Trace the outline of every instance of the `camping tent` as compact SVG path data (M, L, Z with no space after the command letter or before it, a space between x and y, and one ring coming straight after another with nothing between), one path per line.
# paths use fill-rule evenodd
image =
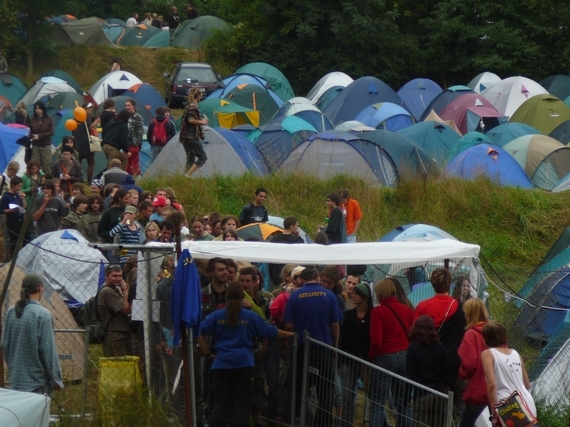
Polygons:
M147 83L140 83L131 87L122 94L123 96L134 99L137 105L137 111L143 118L146 127L155 116L156 107L166 107L166 103L156 88Z
M426 107L421 116L421 121L424 121L432 111L439 115L447 106L451 102L457 98L467 94L471 94L475 93L472 89L466 86L456 85L457 86L452 86L446 89L436 96L428 106Z
M123 36L126 30L126 27L124 23L122 25L120 24L102 23L103 30L109 39L116 45L118 39ZM170 41L170 36L169 39Z
M548 93L542 86L530 79L518 76L519 77L510 77L499 82L480 93L500 112L509 117L528 99L536 95Z
M444 163L448 163L451 161L461 153L471 147L485 143L490 144L493 142L487 136L479 132L470 132L459 139L451 148Z
M198 49L210 38L217 32L226 32L231 30L231 26L225 21L220 18L214 16L204 15L191 20L187 20L181 23L175 30L171 43L171 47L178 47L190 49Z
M75 79L70 75L68 73L61 70L57 70L53 69L55 70L50 70L44 73L43 73L42 77L48 77L50 76L58 78L64 81L74 88L78 94L83 94L83 90Z
M387 152L375 143L363 139L359 136L344 132L334 130L321 133L310 137L291 152L278 170L290 173L295 171L325 179L340 174L345 174L359 177L369 182L392 187L396 186L398 178L396 166Z
M144 24L139 24L132 27L128 27L122 36L119 37L116 41L117 45L124 46L143 46L152 36L161 31L162 30L158 28L153 26L148 26Z
M474 131L483 132L499 125L507 122L508 118L499 112L482 96L478 94L466 94L451 101L439 115L443 120L453 120L463 134Z
M84 371L85 347L84 335L79 333L55 333L55 339L64 381L82 380ZM40 303L52 313L55 329L62 330L78 330L78 325L72 314L61 297L50 285L47 276L41 275L45 278L43 296ZM15 267L8 288L3 313L20 299L21 283L26 273L32 272L41 274L30 266L30 268L20 267ZM0 279L2 283L6 282L9 265L5 264L0 269ZM79 262L67 259L65 263L68 269L74 269ZM3 418L2 426L6 425ZM95 279L95 288L97 285L97 279ZM51 268L58 268L54 264Z
M376 129L366 125L356 120L349 120L351 121L342 122L334 127L334 131L335 130L346 132L353 132L372 131Z
M209 98L200 102L199 107L201 113L208 117L210 127L221 127L230 129L243 124L251 124L256 127L259 126L259 111L244 107L236 103L226 99Z
M443 91L439 85L430 79L420 78L408 81L397 93L408 108L416 120L420 119L427 106L431 103L433 99Z
M363 139L374 142L388 153L396 166L399 177L408 176L424 176L436 170L437 166L436 161L429 155L430 154L411 139L401 134L383 129L382 130L368 131L358 133L352 132Z
M410 127L401 130L397 132L413 140L418 145L427 151L428 154L440 164L446 159L452 146L462 137L448 126L443 123L432 121L418 123Z
M509 152L524 169L527 174L531 179L535 186L547 190L552 190L559 182L563 178L570 173L570 147L565 146L555 139L542 135L526 135L512 141L504 146L505 151Z
M490 72L483 72L478 75L467 84L467 86L474 90L478 94L494 85L495 84L501 81L500 77L494 73Z
M322 132L333 129L334 126L330 120L316 107L311 103L309 99L302 97L295 97L287 101L276 113L273 119L279 118L283 116L296 116L306 121L316 128L318 132Z
M449 163L445 172L446 176L468 179L474 179L480 176L486 177L492 180L501 186L511 186L530 189L532 185L521 166L504 150L499 147L484 143L473 146L462 152Z
M56 95L51 99L50 99L46 105L49 115L51 111L52 112L56 112L62 110L72 110L79 106L83 105L83 98L80 94L72 92L64 92Z
M558 74L558 75L549 76L538 83L552 95L562 100L564 100L570 96L570 76Z
M143 83L138 77L126 71L115 71L105 75L93 85L89 91L97 103L101 104L105 99L120 95L135 85Z
M50 413L51 397L30 392L23 392L2 388L0 391L0 400L3 404L0 408L0 418L2 419L4 427L36 426L39 427L49 427L50 421Z
M557 140L566 145L570 142L570 120L567 120L555 128L549 135L551 137Z
M259 111L260 117L260 124L268 123L273 117L279 108L283 105L284 102L270 95L271 90L259 87L259 86L251 84L245 84L232 89L224 98L236 103L240 106Z
M18 255L17 264L20 268L28 269L41 275L52 288L65 300L75 300L83 304L90 298L95 296L98 286L101 264L107 262L100 251L88 246L88 242L77 230L61 230L40 235L22 249Z
M10 73L0 73L0 95L7 99L14 108L17 102L19 101L26 91L27 89L25 85L20 78Z
M519 137L532 134L542 134L540 132L531 126L522 123L512 122L508 122L493 128L485 132L485 135L491 139L493 145L496 145L502 147L513 140Z
M564 122L570 119L570 107L558 98L549 94L543 94L534 96L523 103L514 113L510 119L511 122L518 122L527 124L531 126L546 135L550 134L554 129Z
M57 94L65 92L71 92L76 93L75 89L66 82L58 78L50 76L39 78L33 86L29 88L19 101L24 102L26 106L33 105L36 101L40 100L47 104L47 102Z
M342 72L331 72L322 77L313 87L306 97L308 99L314 104L316 105L325 92L332 87L343 88L349 85L354 81L351 77L346 74Z
M257 147L240 134L227 129L206 127L204 149L208 159L204 165L195 172L194 176L210 177L218 175L241 175L247 172L262 176L267 174L267 168ZM167 143L159 155L149 167L144 176L148 178L180 174L184 174L186 167L186 156L183 146L179 142L179 134Z
M395 92L384 82L374 77L363 77L354 81L340 92L334 99L327 108L322 110L325 115L335 124L345 121L356 119L356 116L365 108L373 104L383 102L390 102L400 106L404 106L403 102Z
M533 365L532 369L534 372L536 363L543 362L541 365L546 364L537 379L535 376L530 390L534 398L546 407L555 408L566 408L570 402L570 385L567 374L570 369L570 340L566 340L561 347L556 347L560 350L554 352L549 349L550 357L545 361L539 360Z
M210 94L207 99L216 98L225 98L229 92L239 86L250 84L258 86L262 88L269 89L271 88L271 83L261 77L249 74L236 74L226 77L222 80L223 84L221 87ZM274 98L279 104L281 99L275 92L271 91L270 93Z
M274 66L261 62L253 62L245 65L236 70L234 74L251 74L263 78L271 85L270 87L280 98L283 102L287 101L295 96L293 89L284 74Z
M302 119L295 116L279 117L259 129L252 131L247 138L253 142L261 152L270 170L277 170L290 152L311 136L318 133L317 129Z
M170 34L168 30L164 29L161 31L157 32L144 42L143 46L149 48L155 48L166 47L170 46Z
M4 172L10 161L13 161L15 155L22 146L16 141L29 139L29 128L16 124L11 124L5 125L0 122L0 171ZM25 170L25 165L21 165L21 170Z
M400 106L389 102L383 102L370 105L365 108L356 116L355 120L359 121L366 125L370 126L377 129L383 129L393 131L395 132L413 125L415 121L407 110Z
M98 46L115 47L112 41L106 35L101 25L101 19L94 17L90 17L81 19L53 25L59 25L66 33L74 45Z

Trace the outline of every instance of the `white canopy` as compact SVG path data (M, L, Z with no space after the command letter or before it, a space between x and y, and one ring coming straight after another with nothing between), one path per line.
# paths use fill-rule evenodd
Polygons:
M348 244L341 244L325 246L317 244L294 245L260 242L228 241L187 241L182 243L182 249L188 249L194 259L210 259L216 257L231 258L237 261L312 264L342 264L342 265L407 263L420 261L433 261L456 258L471 257L478 257L480 246L449 239L436 240L438 241L422 242L415 241L407 242L379 242Z

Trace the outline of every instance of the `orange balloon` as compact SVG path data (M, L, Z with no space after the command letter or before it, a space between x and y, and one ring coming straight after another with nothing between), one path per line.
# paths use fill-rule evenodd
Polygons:
M79 122L85 122L85 121L87 118L87 114L85 109L81 107L76 107L74 110L74 118Z
M76 120L72 119L68 119L65 123L65 128L70 131L74 131L77 128L78 124Z

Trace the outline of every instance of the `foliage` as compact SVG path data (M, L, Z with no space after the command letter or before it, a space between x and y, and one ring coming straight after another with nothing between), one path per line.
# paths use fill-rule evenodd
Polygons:
M570 423L570 407L560 407L546 406L542 401L538 401L534 403L536 403L538 415L537 416L540 425L551 427L567 427Z

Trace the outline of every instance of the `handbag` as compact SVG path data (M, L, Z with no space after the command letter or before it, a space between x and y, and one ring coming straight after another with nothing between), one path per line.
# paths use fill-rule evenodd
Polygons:
M536 425L538 421L536 417L533 415L525 401L516 389L508 398L502 400L493 406L494 417L493 424L502 427L528 427Z
M90 135L89 144L91 153L103 151L102 150L101 144L101 140L99 137Z

